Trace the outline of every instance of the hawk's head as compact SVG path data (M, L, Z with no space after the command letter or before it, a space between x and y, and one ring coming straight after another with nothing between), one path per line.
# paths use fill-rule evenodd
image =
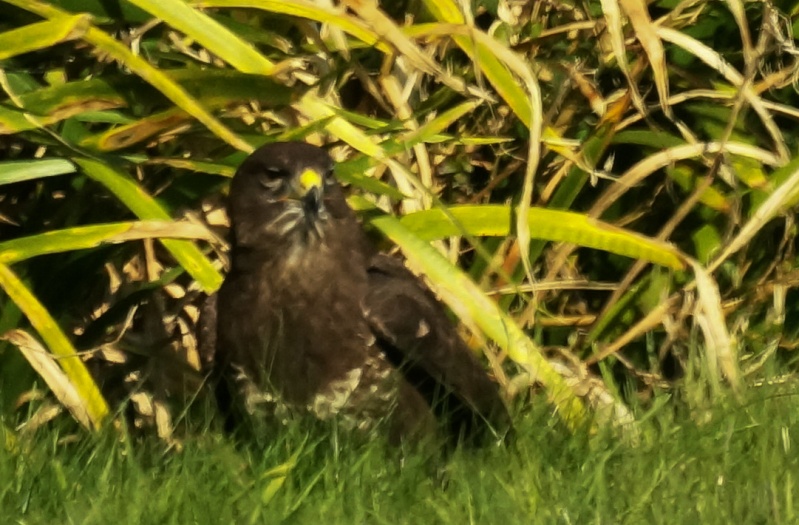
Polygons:
M325 151L315 146L299 142L285 142L265 145L254 152L241 164L230 185L229 210L235 246L256 247L286 240L320 238L323 234L324 223L329 217L325 198L338 187L332 174L333 162Z

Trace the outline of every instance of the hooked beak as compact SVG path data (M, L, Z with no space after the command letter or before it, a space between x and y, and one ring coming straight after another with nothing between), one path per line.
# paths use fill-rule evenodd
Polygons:
M322 175L311 169L306 169L300 175L298 179L298 186L296 189L297 196L302 203L306 216L310 222L319 219L327 219L327 212L324 206L323 199L323 195L324 183Z

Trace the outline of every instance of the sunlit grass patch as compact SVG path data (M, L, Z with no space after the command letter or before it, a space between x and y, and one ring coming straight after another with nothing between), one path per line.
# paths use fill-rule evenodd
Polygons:
M358 445L336 440L331 432L312 432L289 426L270 443L236 442L214 431L188 437L181 452L169 451L155 438L129 441L112 434L63 444L58 430L41 431L27 451L0 455L0 508L11 523L181 523L428 523L432 524L491 523L704 523L791 523L796 517L797 427L799 390L794 387L767 387L751 393L744 404L729 403L714 410L707 422L700 424L667 404L643 419L640 445L623 444L609 431L590 436L570 436L551 421L543 404L519 416L518 437L511 446L482 449L460 449L445 458L413 453L403 455L380 440Z

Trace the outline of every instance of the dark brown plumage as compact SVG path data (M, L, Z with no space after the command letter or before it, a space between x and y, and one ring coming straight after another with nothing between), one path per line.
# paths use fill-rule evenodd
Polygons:
M231 270L217 295L210 298L204 309L200 330L202 354L220 379L222 396L254 416L271 414L285 420L295 414L310 413L322 420L335 419L342 425L363 429L380 428L383 423L394 441L431 434L443 427L450 436L481 439L502 436L510 429L510 419L497 388L461 340L434 295L395 258L375 253L332 175L332 161L324 150L304 143L279 143L262 146L241 164L231 184L229 203L231 226Z

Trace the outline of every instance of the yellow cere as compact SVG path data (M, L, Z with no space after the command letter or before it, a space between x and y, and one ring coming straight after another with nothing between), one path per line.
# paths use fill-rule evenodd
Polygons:
M322 187L322 177L315 171L311 169L307 169L302 172L299 178L300 185L303 191L307 191L314 187Z

